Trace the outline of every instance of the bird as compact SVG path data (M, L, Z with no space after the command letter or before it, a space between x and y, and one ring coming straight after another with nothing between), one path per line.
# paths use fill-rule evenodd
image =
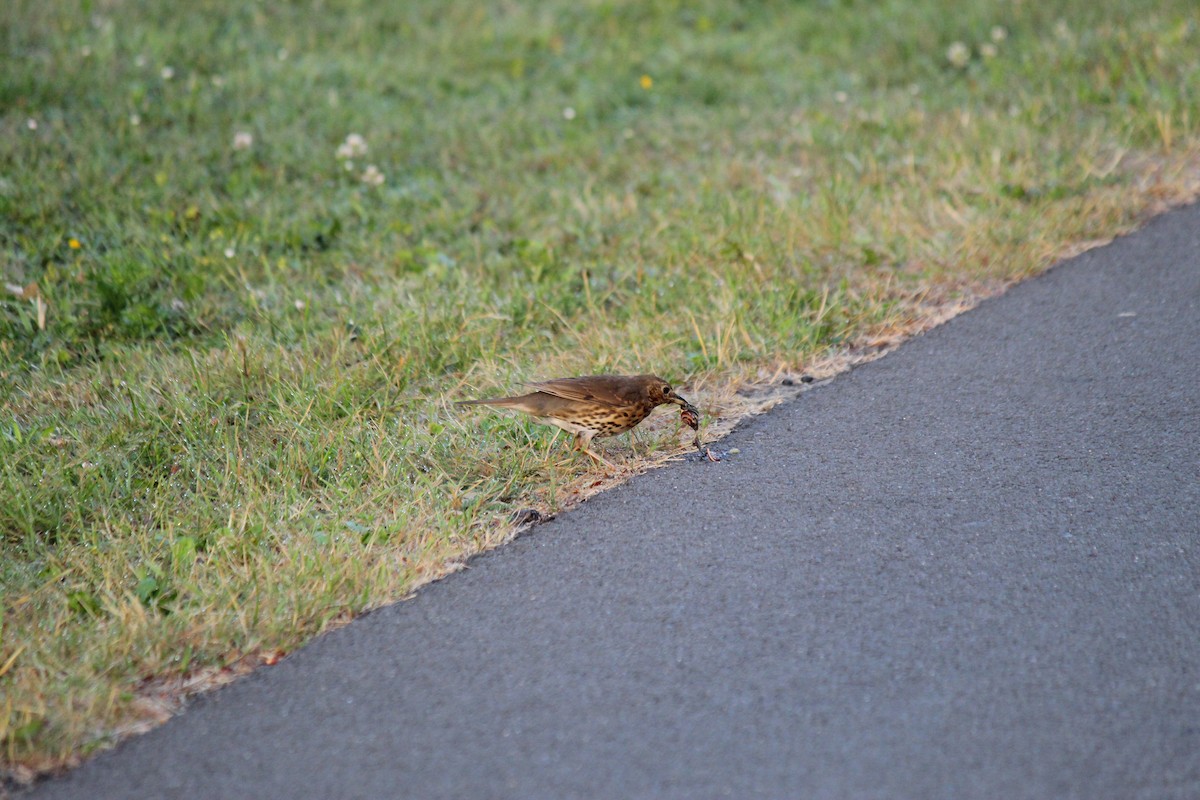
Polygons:
M526 394L500 398L457 401L457 405L486 405L517 410L532 415L538 422L555 426L575 435L574 447L600 464L616 470L614 465L592 450L590 446L593 438L615 435L631 430L660 405L674 404L686 409L693 407L674 390L669 382L653 374L636 375L596 375L554 379L526 384L535 391Z

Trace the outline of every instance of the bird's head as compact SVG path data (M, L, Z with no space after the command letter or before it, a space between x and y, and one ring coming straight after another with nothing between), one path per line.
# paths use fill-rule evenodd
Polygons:
M648 394L651 400L658 404L675 404L681 406L685 406L689 405L687 401L680 396L667 381L657 377L653 377L650 381L648 387Z

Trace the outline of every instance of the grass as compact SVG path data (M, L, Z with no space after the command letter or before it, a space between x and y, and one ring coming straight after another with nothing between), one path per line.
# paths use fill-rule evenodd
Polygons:
M554 510L595 477L544 429L517 418L450 408L451 399L512 389L520 380L604 371L654 371L689 386L713 416L733 387L916 330L947 307L1042 270L1070 246L1127 231L1154 209L1195 196L1200 165L1200 27L1193 0L919 0L780 2L311 3L10 0L0 12L0 498L0 761L11 778L57 768L165 717L183 694L260 664L365 609L396 599L465 556L511 536L510 512L531 505ZM687 445L687 432L665 423L648 442L660 456Z

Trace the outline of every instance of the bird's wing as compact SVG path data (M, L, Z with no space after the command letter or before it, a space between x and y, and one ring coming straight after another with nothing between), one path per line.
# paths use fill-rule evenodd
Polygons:
M614 406L620 406L630 403L628 379L622 380L621 376L584 376L586 377L556 379L526 384L542 392L570 400L576 400Z

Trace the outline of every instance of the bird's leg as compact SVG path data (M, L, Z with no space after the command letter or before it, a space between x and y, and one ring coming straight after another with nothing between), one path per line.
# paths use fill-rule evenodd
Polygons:
M601 456L590 448L590 443L593 436L586 433L582 432L576 435L576 448L597 462L615 471L619 468Z
M597 462L614 471L619 471L619 467L601 456L597 453L590 449L585 449L583 452Z
M638 442L636 434L636 428L630 428L630 435L631 451L635 458L638 456L637 446Z

